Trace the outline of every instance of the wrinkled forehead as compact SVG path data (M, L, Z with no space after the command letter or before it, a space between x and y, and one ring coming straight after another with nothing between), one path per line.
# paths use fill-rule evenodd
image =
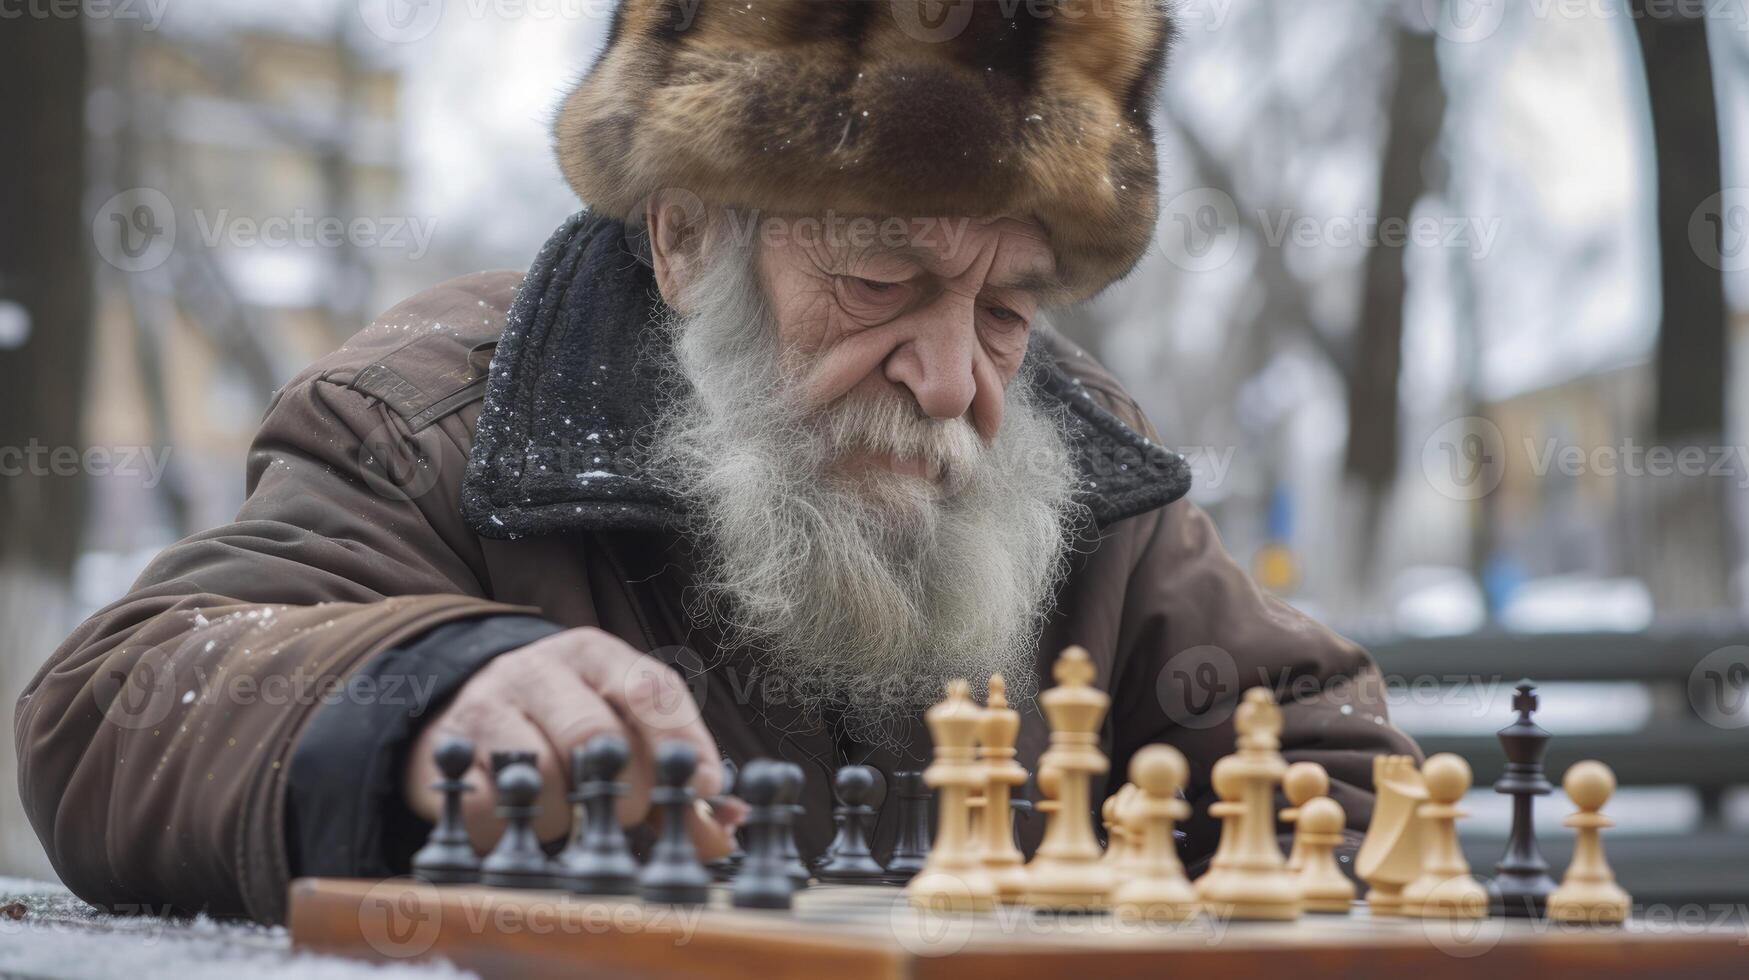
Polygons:
M898 276L914 270L945 279L959 278L972 268L987 269L990 280L1046 293L1062 288L1056 276L1057 262L1044 227L1030 218L1012 217L935 216L915 217L831 213L799 215L769 215L756 219L760 244L771 247L798 247L875 272Z

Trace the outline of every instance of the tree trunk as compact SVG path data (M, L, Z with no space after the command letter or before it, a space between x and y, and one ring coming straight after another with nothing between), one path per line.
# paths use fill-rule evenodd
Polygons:
M1395 480L1398 466L1399 398L1406 277L1403 235L1375 242L1366 256L1361 314L1350 360L1348 412L1349 428L1344 468L1351 484L1362 493L1360 534L1355 553L1356 582L1365 582L1370 576L1385 493ZM1446 103L1433 34L1401 28L1396 32L1397 74L1388 109L1388 129L1379 179L1378 214L1381 229L1406 228L1414 207L1428 189L1427 168L1443 127Z
M1661 300L1652 425L1654 443L1671 451L1720 445L1725 431L1727 368L1727 315L1720 262L1722 169L1719 128L1705 17L1689 16L1689 7L1635 0L1636 23L1645 69L1655 157ZM1652 532L1637 562L1661 611L1716 608L1729 602L1730 548L1722 530L1727 524L1723 480L1679 475L1643 478L1646 487L1633 495ZM1704 237L1696 242L1692 228Z
M6 142L0 159L0 315L8 323L0 337L0 457L0 691L6 692L5 711L67 628L70 607L69 576L81 546L87 478L82 471L84 376L92 336L92 288L89 264L90 231L81 209L85 185L85 49L82 19L26 16L7 19L0 35L0 130ZM18 782L9 726L0 742L0 872L52 879L53 873L11 789Z
M12 95L0 101L0 133L6 133L7 149L0 156L0 215L6 215L4 234L0 234L0 300L22 307L25 325L21 343L15 330L0 345L0 375L12 382L0 388L0 448L6 452L4 477L0 477L0 563L23 563L56 577L66 576L78 551L85 507L84 478L66 474L66 453L81 446L85 370L92 329L92 287L87 255L92 242L81 210L85 183L85 53L82 20L58 17L24 17L0 30L0 90Z

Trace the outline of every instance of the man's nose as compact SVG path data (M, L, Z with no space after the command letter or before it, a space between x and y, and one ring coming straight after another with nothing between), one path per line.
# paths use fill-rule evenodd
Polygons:
M963 417L971 408L976 392L973 363L976 344L975 305L957 302L941 302L913 316L914 322L885 361L884 374L889 381L909 389L923 412L934 419L951 419Z

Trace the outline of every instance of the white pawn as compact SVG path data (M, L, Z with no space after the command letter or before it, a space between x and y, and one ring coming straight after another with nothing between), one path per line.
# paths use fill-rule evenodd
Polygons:
M1328 795L1329 781L1327 771L1320 765L1314 762L1305 761L1292 764L1288 767L1283 780L1283 792L1290 805L1279 813L1280 821L1297 829L1302 807L1307 801ZM1303 865L1303 845L1297 831L1286 864L1288 871L1298 872Z
M1623 922L1628 916L1631 898L1616 882L1604 854L1601 839L1602 829L1613 825L1613 821L1599 812L1617 787L1613 770L1601 762L1587 760L1572 765L1564 776L1563 789L1580 811L1564 819L1564 825L1575 829L1577 834L1573 856L1561 885L1550 895L1547 906L1549 918L1559 921L1605 924Z
M1189 805L1175 797L1188 775L1187 761L1177 749L1164 745L1149 745L1138 752L1132 760L1130 770L1135 792L1118 807L1118 814L1125 818L1126 876L1113 892L1113 902L1119 913L1156 921L1178 921L1193 915L1197 908L1197 896L1177 855L1172 825L1190 814Z
M1421 874L1406 885L1403 892L1403 911L1405 915L1433 918L1483 918L1487 916L1488 896L1485 888L1470 875L1470 869L1462 853L1456 829L1456 820L1467 815L1455 805L1472 784L1472 771L1466 760L1456 754L1440 753L1428 758L1421 769L1429 801L1417 806L1417 815L1423 822Z
M1346 820L1343 808L1333 799L1321 796L1306 801L1299 807L1295 846L1302 859L1297 873L1301 891L1302 907L1309 912L1345 914L1351 911L1356 892L1354 884L1341 870L1335 858L1335 849L1343 839L1342 831Z

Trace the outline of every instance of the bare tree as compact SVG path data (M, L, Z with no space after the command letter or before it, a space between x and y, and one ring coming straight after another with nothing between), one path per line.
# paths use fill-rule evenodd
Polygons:
M1720 135L1705 16L1691 5L1634 0L1633 7L1645 70L1655 158L1661 301L1652 428L1655 441L1674 450L1718 444L1725 430L1727 350L1727 314L1719 258L1722 242ZM1650 482L1640 506L1649 508L1651 530L1638 561L1661 610L1716 608L1727 603L1731 555L1722 529L1726 523L1723 489L1718 479L1681 477ZM1696 226L1711 239L1697 242L1691 237Z

